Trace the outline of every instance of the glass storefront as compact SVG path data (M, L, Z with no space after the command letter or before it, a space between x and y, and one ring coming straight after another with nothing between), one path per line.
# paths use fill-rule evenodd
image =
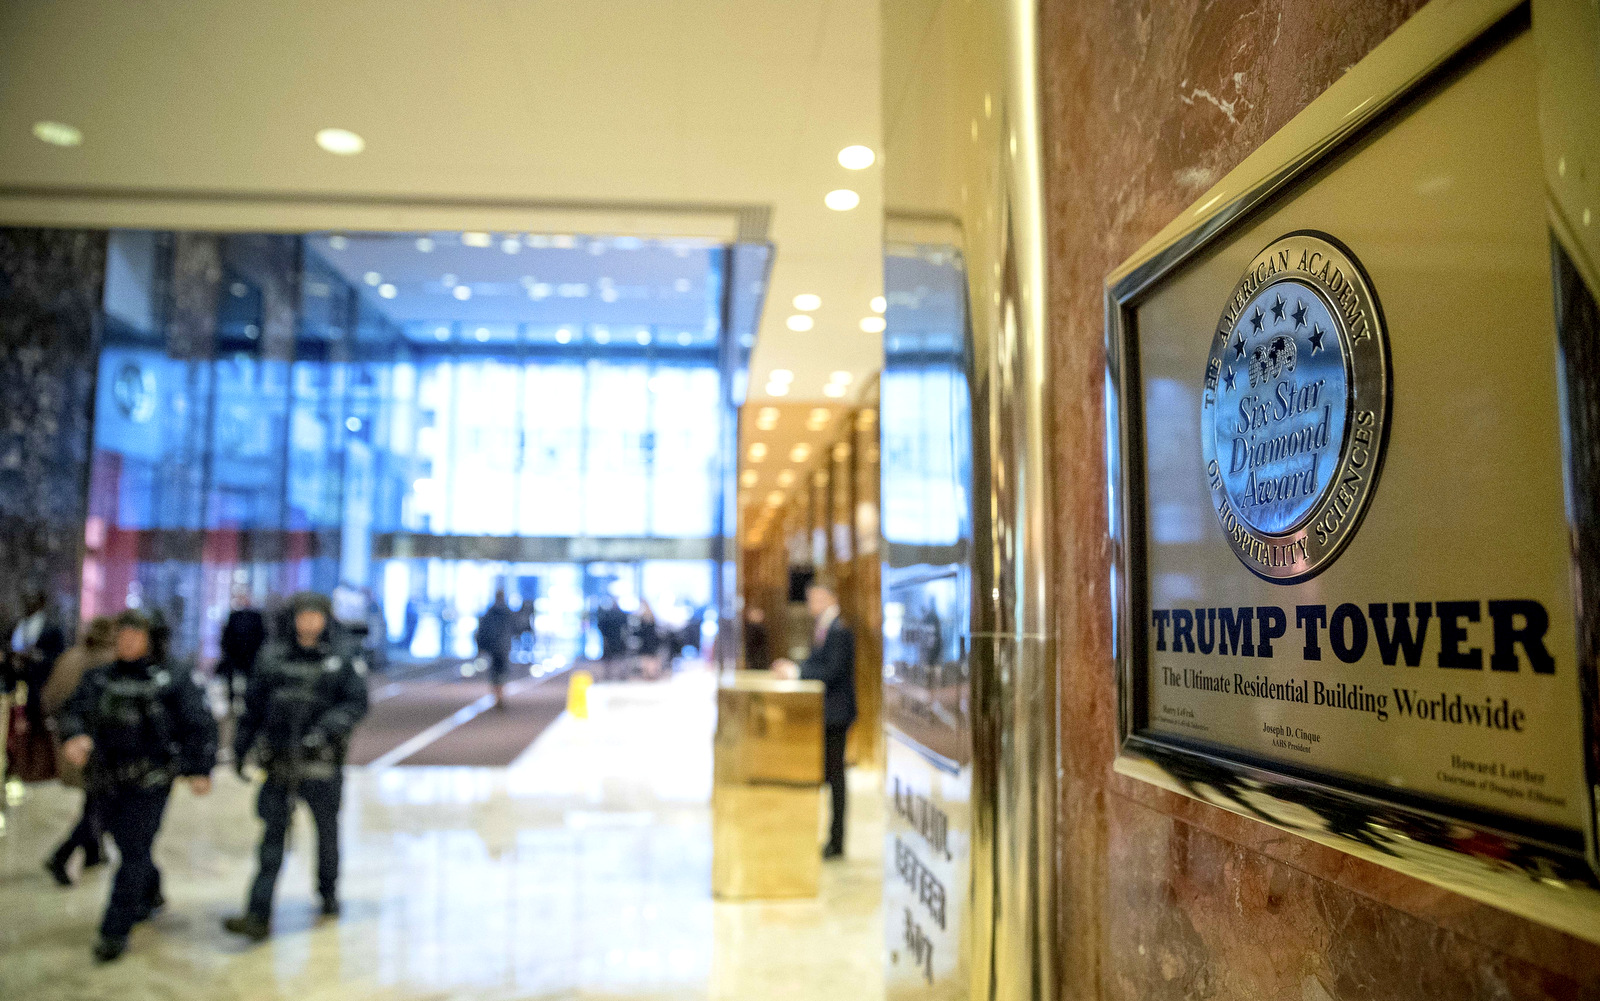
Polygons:
M132 606L158 608L173 623L175 654L209 663L231 601L267 604L299 588L350 585L369 594L374 630L402 658L470 656L476 615L502 587L515 608L532 604L535 640L520 646L515 659L532 664L582 655L593 645L587 614L607 595L627 608L647 600L664 622L681 627L697 616L714 623L733 399L727 359L748 357L723 319L741 315L728 296L760 297L767 248L681 241L473 233L230 235L120 231L110 235L83 590L86 616ZM758 265L735 285L731 271L752 259Z

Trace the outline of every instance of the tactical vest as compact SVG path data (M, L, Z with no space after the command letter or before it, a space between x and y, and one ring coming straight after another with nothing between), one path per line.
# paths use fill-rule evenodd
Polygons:
M273 663L267 682L270 686L262 729L263 763L275 779L288 781L329 778L336 774L339 749L331 742L312 747L307 747L305 741L314 724L333 702L320 682L344 668L342 659L331 654L316 661L286 658Z
M155 668L142 678L113 674L108 679L98 703L93 734L95 751L88 777L91 785L101 786L125 784L154 785L172 781L174 765L179 755L167 700L174 679L166 668Z

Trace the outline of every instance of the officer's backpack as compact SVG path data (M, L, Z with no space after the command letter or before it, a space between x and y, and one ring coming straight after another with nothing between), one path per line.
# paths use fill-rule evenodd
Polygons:
M100 757L108 764L120 764L141 761L162 761L172 756L174 739L166 698L172 679L166 670L157 670L147 677L135 678L114 676L109 679L98 706L95 744Z

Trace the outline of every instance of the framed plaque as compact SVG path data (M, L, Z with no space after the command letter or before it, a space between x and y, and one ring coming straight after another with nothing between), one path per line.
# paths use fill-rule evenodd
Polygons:
M1593 661L1575 588L1579 531L1569 516L1594 488L1574 479L1570 340L1594 337L1594 276L1552 205L1541 129L1540 54L1528 5L1488 1L1428 6L1107 280L1109 428L1120 710L1118 770L1600 941L1600 895L1596 889Z

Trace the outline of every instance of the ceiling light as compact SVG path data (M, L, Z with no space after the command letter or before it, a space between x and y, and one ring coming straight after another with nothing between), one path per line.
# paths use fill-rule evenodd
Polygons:
M823 387L823 394L831 398L840 398L844 396L846 392L846 385L835 383L829 383Z
M875 312L881 314L886 311L886 300L884 296L881 295L873 297L870 301L870 308Z
M677 278L674 283L674 290L679 293L686 293L691 292L692 284L688 278Z
M428 253L432 252L434 245L433 240L429 237L424 236L416 239L415 244L416 248L419 252Z
M788 383L773 382L769 382L766 387L766 393L771 396L781 397L788 394L790 387Z
M461 243L466 246L480 248L486 248L492 245L492 239L490 233L477 231L469 231L461 233Z
M776 481L780 487L789 487L794 481L794 473L787 469L778 474Z
M826 207L838 211L848 211L858 206L860 202L860 197L855 191L848 189L839 189L828 192L824 199Z
M677 341L680 346L688 346L692 341L692 335L687 332L682 332L677 336Z
M875 161L875 154L871 148L861 145L854 145L843 148L838 154L838 163L847 169L858 170L871 166Z
M395 298L397 294L397 287L391 283L384 283L378 287L378 293L382 298L389 299Z
M790 330L798 332L803 332L811 330L814 326L814 318L806 314L801 313L789 316L786 321L786 325Z
M507 254L515 254L520 252L522 246L520 241L514 237L508 237L502 240L501 245L502 251Z
M575 244L575 240L573 236L569 234L557 234L549 236L549 246L561 249L572 249Z
M352 433L359 432L362 426L362 422L360 418L355 416L350 416L345 422L346 429Z
M863 332L874 334L882 333L886 328L886 320L881 316L869 316L861 319L859 324L860 328Z
M772 491L767 496L766 502L769 506L776 507L782 505L785 494L781 491Z
M318 145L325 151L339 155L355 155L363 151L365 147L364 139L359 135L349 130L338 128L324 128L317 132L315 138Z
M748 470L740 475L740 484L744 487L750 487L754 486L760 475L753 470Z
M571 333L569 329L565 328L560 328L556 331L555 340L561 344L566 344L570 342L571 338Z
M475 338L481 342L486 342L490 337L490 331L485 327L480 327L475 330Z
M601 344L608 344L610 339L609 331L604 328L599 328L594 331L593 338L596 343Z
M851 373L847 371L839 370L831 373L830 378L830 383L845 384L851 382L853 377Z
M39 121L32 126L32 134L39 140L49 144L64 147L80 146L84 137L79 129L69 124L51 121Z
M802 293L794 297L793 302L794 308L798 310L807 312L815 310L819 308L821 304L821 300L820 296L810 293Z
M814 431L818 431L824 428L831 421L832 417L831 411L826 408L814 408L810 413L808 419L808 430Z
M447 273L442 276L441 281L444 286L448 288L454 287L457 283L458 280L456 275L452 273Z
M650 333L646 330L640 330L637 335L637 342L641 345L647 345L651 343L652 338Z
M342 235L335 235L329 237L328 244L331 249L338 251L344 250L348 244L347 238Z
M756 442L750 445L748 451L749 459L753 462L760 462L765 459L767 452L767 447L764 443Z
M435 330L435 336L438 341L447 341L450 336L450 331L448 327L444 326L438 326Z
M528 294L531 299L540 300L549 296L552 292L552 287L549 283L541 282L536 282L528 287Z
M789 453L790 460L795 463L804 463L810 456L811 450L809 445L802 443L794 446Z
M382 281L381 274L375 271L367 271L364 276L365 283L370 286L378 286Z
M470 298L472 293L470 287L466 285L457 285L453 290L454 297L459 300L464 301Z
M792 371L785 369L774 369L769 374L769 381L777 383L786 384L791 383L795 377Z

